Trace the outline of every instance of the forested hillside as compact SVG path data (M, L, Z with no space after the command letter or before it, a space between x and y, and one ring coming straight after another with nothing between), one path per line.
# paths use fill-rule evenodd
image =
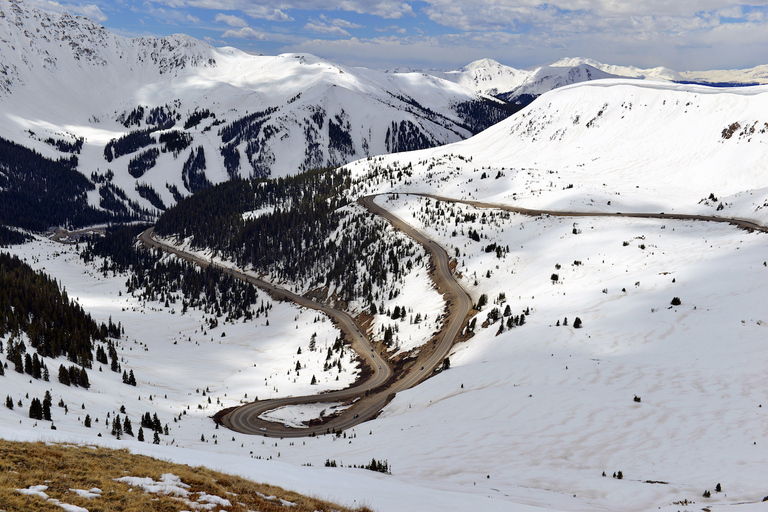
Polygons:
M97 186L76 170L78 163L77 155L55 160L46 158L34 151L0 137L0 225L14 226L36 231L43 231L52 226L80 227L93 224L134 220L139 216L136 212L138 207L115 197L114 190L108 182L99 186L102 210L88 204L87 193Z
M293 177L270 180L241 180L228 182L204 190L168 209L156 224L156 233L188 240L193 247L214 249L216 255L233 261L243 268L251 268L280 282L294 283L301 291L314 290L320 297L345 302L361 300L369 307L385 298L391 298L392 291L404 274L422 261L423 254L410 239L389 236L387 223L371 215L350 201L348 191L352 184L348 171L337 169L321 169Z
M84 367L90 367L93 359L94 341L106 341L108 335L119 337L119 329L110 323L98 325L82 307L68 298L66 291L60 289L56 281L41 272L37 272L16 257L0 252L0 339L8 333L16 336L25 333L30 345L43 358L54 358L64 355L71 361ZM7 356L18 364L26 352L25 344L21 342L13 347L7 347Z
M209 314L208 323L212 328L221 321L257 318L269 308L269 301L264 302L263 295L260 305L256 304L259 294L255 287L238 280L214 267L202 269L184 260L165 256L160 251L147 249L139 245L136 238L148 226L141 225L111 228L105 237L90 240L81 252L81 258L86 262L93 262L104 275L127 273L126 284L128 291L145 301L160 301L168 307L177 308L182 315L190 308L200 309Z

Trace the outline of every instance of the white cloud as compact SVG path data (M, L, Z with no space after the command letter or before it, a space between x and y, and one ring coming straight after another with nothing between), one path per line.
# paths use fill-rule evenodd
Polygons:
M222 38L234 38L250 40L257 40L262 41L267 40L266 35L260 32L256 32L256 31L249 27L244 27L238 30L228 30L222 34Z
M70 14L83 16L101 23L105 22L108 18L101 10L99 6L95 4L73 4L63 3L47 0L35 0L30 3L39 8L49 11L62 13L63 12L69 12Z
M332 34L343 36L350 36L351 34L342 28L336 26L332 26L317 20L311 20L304 25L304 29L310 31L319 33Z
M287 21L291 19L287 12L291 10L316 10L323 11L334 10L347 11L377 16L389 19L396 19L408 15L413 15L412 7L407 3L397 0L340 0L332 4L325 0L260 0L257 6L252 0L150 0L153 2L176 8L185 7L192 7L222 11L229 11L240 10L255 18L266 19L274 21Z
M363 28L363 25L356 24L343 19L330 19L324 15L320 15L319 19L311 19L305 24L304 29L314 32L328 34L333 34L341 36L348 36L352 35L346 29L356 29Z
M406 28L402 28L397 25L391 25L387 27L378 27L374 29L378 32L395 32L399 34L406 34L407 32Z
M222 22L232 27L241 28L247 27L248 23L243 19L237 16L218 13L215 18L215 22Z
M254 19L264 19L270 21L277 21L281 22L294 21L294 19L280 9L268 7L264 5L257 5L244 10L244 12Z

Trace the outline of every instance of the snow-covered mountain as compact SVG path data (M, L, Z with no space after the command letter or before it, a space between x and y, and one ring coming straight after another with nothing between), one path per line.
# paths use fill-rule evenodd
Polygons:
M42 240L12 249L36 268L51 272L99 321L118 320L127 331L116 349L125 366L136 370L138 386L119 384L119 373L91 370L93 390L45 382L9 368L0 380L0 391L17 404L0 417L0 437L116 446L196 465L203 463L308 492L368 502L374 510L568 510L597 511L762 510L766 469L765 340L766 234L708 222L632 218L614 213L643 211L741 217L768 223L768 115L768 87L719 88L624 79L587 82L550 91L523 111L470 139L443 147L366 159L349 164L359 194L387 193L376 200L455 255L456 274L474 301L487 296L472 337L455 345L449 369L396 396L377 419L335 436L320 436L297 441L246 436L215 428L209 417L217 408L253 398L304 394L311 387L308 376L323 364L324 351L310 352L306 346L314 332L321 347L335 339L336 329L313 313L275 302L268 321L226 323L203 331L206 315L197 309L178 315L178 305L142 299L127 291L125 275L105 276L76 256L76 248ZM103 419L110 413L138 418L145 411L158 414L170 431L157 446L126 436L118 442ZM429 192L449 197L579 212L611 212L606 218L527 216L405 194ZM30 400L48 391L71 409L54 408L56 431L26 416ZM346 467L323 468L324 460L356 465L373 459L387 458L394 474L382 475ZM390 301L413 301L416 312L430 303L428 286L413 287ZM499 321L508 305L513 313L529 311L523 326ZM433 331L405 321L402 327L430 339ZM309 417L307 409L287 408L286 418ZM84 413L103 420L86 428ZM291 372L301 356L301 379Z
M208 185L239 177L288 175L314 168L339 165L370 156L434 147L466 139L501 120L547 91L576 83L620 76L672 81L689 80L693 77L661 68L650 70L605 65L586 59L566 59L529 70L517 70L485 58L452 72L402 70L389 73L338 65L310 55L253 56L232 48L215 48L185 35L129 39L113 34L87 18L65 14L50 14L18 0L0 0L0 136L54 159L76 155L78 171L91 182L79 188L92 206L118 219L142 210L151 214ZM757 68L741 77L750 81L758 80L761 72Z
M619 75L602 71L588 62L556 63L550 66L541 66L526 70L522 70L503 65L491 59L483 59L473 62L458 70L447 72L434 72L435 76L447 79L483 95L493 96L515 104L524 106L540 95L553 89L580 82L608 78L615 78Z
M413 190L425 188L418 170L425 169L423 179L434 183L440 192L453 194L459 189L465 197L504 202L515 201L518 206L567 210L580 209L607 211L628 210L703 213L750 218L768 223L768 178L765 172L768 150L768 86L721 88L684 84L617 79L581 83L546 93L525 109L471 139L440 148L403 155L389 155L373 162L355 162L355 168L366 168L372 165L413 165ZM712 193L718 201L706 200ZM479 179L482 174L488 175L487 181ZM466 163L456 163L459 155Z
M632 66L624 66L605 64L592 59L576 57L560 59L548 65L538 66L528 69L518 69L507 66L490 59L478 60L460 69L446 72L438 71L427 71L433 75L450 80L483 95L493 96L523 106L542 94L554 89L581 82L611 78L628 78L644 80L668 82L691 82L703 84L712 84L751 85L768 83L768 66L760 66L744 70L716 71L684 71L680 72L664 67L643 69Z
M143 207L168 205L206 185L237 177L296 174L308 169L341 164L371 155L431 147L464 139L507 115L501 102L492 101L454 83L421 73L389 74L365 69L340 66L310 55L290 54L267 57L253 56L229 47L217 49L187 36L129 39L113 34L86 18L42 12L16 0L1 0L0 5L0 104L5 115L0 120L0 137L21 143L51 157L61 156L63 148L79 152L79 171L96 182L109 181ZM66 145L82 144L82 148L70 148ZM92 202L98 206L98 193Z

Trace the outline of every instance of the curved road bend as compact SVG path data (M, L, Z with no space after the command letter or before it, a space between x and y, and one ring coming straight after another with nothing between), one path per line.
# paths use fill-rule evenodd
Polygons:
M290 300L300 305L320 311L334 318L338 324L353 340L352 347L371 367L373 376L363 383L346 389L315 395L282 398L252 402L234 409L221 418L222 423L230 429L247 434L258 434L275 437L304 437L314 434L323 434L330 430L346 430L375 416L386 404L393 393L412 387L431 374L432 370L443 362L471 306L471 300L452 277L447 253L435 243L387 211L378 207L369 196L359 201L373 212L383 216L425 245L426 250L434 257L437 273L445 283L438 284L451 290L449 303L455 302L460 305L460 309L453 308L447 325L441 333L440 341L434 351L426 358L400 376L398 380L392 379L394 373L389 362L376 353L357 323L346 313L316 302L234 269L218 266L223 271L265 290L275 299ZM318 426L299 429L287 427L283 424L261 420L259 416L270 410L289 405L341 402L355 400L354 405L338 416ZM140 235L141 242L150 247L159 248L203 267L211 265L210 261L180 250L153 238L153 228L149 228Z
M450 307L449 317L441 332L434 350L396 379L388 362L373 352L370 343L357 324L348 314L318 303L231 268L219 267L224 271L265 290L276 299L291 300L303 306L320 311L334 318L353 341L352 348L367 361L373 371L372 378L360 385L319 395L283 398L253 402L234 409L222 418L222 423L231 429L244 433L280 437L301 437L324 433L329 429L338 431L348 429L373 417L385 406L392 394L416 385L432 373L447 355L471 308L471 299L454 278L446 251L435 242L387 210L374 203L375 194L358 199L359 203L373 213L386 219L395 227L419 242L432 257L435 270L432 276L440 292L445 295ZM547 215L565 217L624 217L702 221L726 223L745 229L768 232L768 227L746 219L664 213L580 212L522 208L501 204L451 198L425 193L409 194L447 202L461 203L480 208L494 208L530 216ZM354 405L335 418L320 426L303 429L290 428L281 424L260 420L258 416L272 409L289 405L333 402L357 399ZM210 261L195 256L153 239L153 227L139 235L145 245L162 249L204 267L211 265Z

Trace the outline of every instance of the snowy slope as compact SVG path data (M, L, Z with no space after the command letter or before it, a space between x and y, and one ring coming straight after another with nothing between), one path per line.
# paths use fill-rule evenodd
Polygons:
M14 0L1 0L0 9L0 69L4 80L0 84L0 135L55 158L62 155L43 140L72 141L84 137L79 169L86 176L114 173L113 182L147 209L152 206L138 195L136 184L150 184L166 206L176 201L169 187L176 187L183 196L191 192L182 178L182 168L193 152L203 148L205 155L205 176L212 184L234 177L294 174L308 169L341 164L366 156L427 147L458 141L472 135L460 106L479 101L477 94L455 83L419 73L388 74L365 69L340 66L310 55L290 54L267 57L252 56L232 48L215 48L182 34L159 39L149 38L127 39L113 34L86 18L46 13ZM172 130L167 125L152 135L154 141L108 162L103 149L111 141L137 129L159 128L169 120L190 139L181 151L166 152L158 137ZM128 173L129 161L147 149L161 149L156 164L138 178ZM228 146L231 159L227 165L220 148ZM227 137L220 131L239 121ZM195 123L189 117L194 113L205 114Z
M653 80L662 81L681 81L685 80L681 74L668 68L663 67L659 67L648 69L641 69L634 66L620 66L601 63L593 59L577 58L562 58L551 64L552 67L575 67L585 65L595 68L607 73L621 77Z
M215 428L208 418L217 404L234 405L247 395L272 396L306 391L307 370L293 383L297 348L316 330L323 340L333 340L333 327L285 304L275 304L268 326L259 322L224 326L203 336L199 313L173 314L159 303L142 303L125 292L122 275L103 279L66 248L47 242L30 243L13 251L54 275L101 322L110 315L126 327L127 340L119 347L126 366L137 369L138 387L123 386L109 370L91 372L91 391L28 379L9 368L0 380L0 392L25 404L0 416L0 434L5 438L46 439L124 447L195 465L202 463L315 494L368 504L375 510L500 510L745 511L762 510L767 467L766 394L766 235L708 223L610 218L526 217L445 204L429 201L401 193L398 199L379 197L379 202L438 241L455 257L462 284L476 301L483 293L490 299L477 316L474 336L450 353L451 369L396 397L377 419L343 434L295 441L250 437ZM417 191L536 207L581 211L659 211L748 217L766 223L767 179L764 171L768 91L765 87L729 90L629 80L582 83L545 94L523 112L471 139L441 148L363 160L350 165L359 178L380 167L408 168L401 181L368 179L358 192ZM103 423L106 413L116 414L122 402L133 419L145 411L155 411L171 428L158 447L128 437L116 442ZM25 416L30 397L40 396L47 389L70 405L68 414L54 407L55 432ZM355 469L322 467L327 458L345 465L368 463L372 458L388 460L394 475L381 475ZM525 324L510 328L488 318L492 310L508 306L513 316L529 310ZM83 426L81 405L101 422L89 429ZM302 351L302 364L321 365ZM504 248L500 254L485 249L492 243ZM479 242L468 237L469 230L480 232ZM209 386L208 398L196 391ZM576 316L584 327L573 329Z
M576 59L572 61L564 60L548 66L540 66L525 70L516 69L499 63L491 59L483 59L473 62L458 70L446 72L429 72L436 76L447 79L472 90L479 94L497 97L518 104L525 105L538 96L550 90L579 82L621 76L634 76L599 69L596 62Z
M547 93L521 112L469 140L440 148L407 154L380 157L371 162L356 162L353 167L363 174L376 167L413 164L412 185L395 185L393 189L434 190L444 195L503 202L531 208L589 211L633 211L695 213L748 218L768 223L768 175L764 172L768 153L768 87L721 88L629 80L606 80L579 84Z

